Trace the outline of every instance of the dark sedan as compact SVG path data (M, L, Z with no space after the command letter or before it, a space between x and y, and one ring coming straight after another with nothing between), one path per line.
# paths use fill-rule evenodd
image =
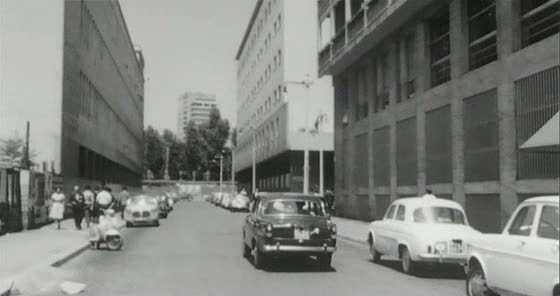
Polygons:
M262 268L270 257L278 257L284 255L303 255L317 257L321 268L327 270L331 268L332 256L336 249L336 226L330 219L326 212L324 204L318 196L284 193L262 193L251 205L250 212L245 221L243 228L243 255L247 258L251 257L255 268Z

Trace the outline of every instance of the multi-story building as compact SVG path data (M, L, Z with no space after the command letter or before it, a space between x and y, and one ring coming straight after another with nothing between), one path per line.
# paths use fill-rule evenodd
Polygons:
M195 124L199 125L209 120L210 111L214 108L217 108L216 98L214 94L207 94L199 92L187 92L178 98L177 136L184 139L185 135L185 129L187 126L189 121L192 120Z
M115 0L97 0L75 1L71 0L31 1L1 0L0 37L2 50L0 60L0 137L9 138L15 135L24 136L26 122L30 121L30 147L36 154L34 160L39 166L63 175L65 187L69 188L76 184L98 184L102 182L126 184L137 187L141 184L143 151L144 61L141 51L133 46L119 2ZM31 10L40 12L28 17Z
M319 0L320 44L325 45L318 53L320 75L332 75L335 89L335 135L337 212L343 215L366 220L381 218L391 201L400 197L422 194L428 188L441 198L452 198L465 206L471 224L482 231L497 232L519 202L530 196L559 192L560 158L558 146L531 150L520 149L521 145L558 112L560 99L559 36L558 32L560 3L554 0L454 0L450 1L410 0L372 0Z
M318 79L317 74L316 44L317 28L308 25L309 19L314 18L317 13L317 3L313 1L283 0L258 0L236 55L237 67L237 128L238 134L235 159L235 164L237 179L241 187L251 190L252 182L253 154L255 159L256 169L256 179L255 186L261 190L274 191L303 191L304 152L306 144L310 151L309 185L312 189L320 184L319 151L323 150L324 186L332 188L333 181L333 132L332 128L333 108L333 98L331 81L329 77ZM325 124L318 124L317 133L306 135L318 118L322 118ZM308 89L300 83L304 81L313 83Z

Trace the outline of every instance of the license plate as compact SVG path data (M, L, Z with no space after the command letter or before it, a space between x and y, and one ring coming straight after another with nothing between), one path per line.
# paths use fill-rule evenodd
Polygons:
M309 238L309 232L308 230L304 230L294 229L294 239L299 240L308 240Z

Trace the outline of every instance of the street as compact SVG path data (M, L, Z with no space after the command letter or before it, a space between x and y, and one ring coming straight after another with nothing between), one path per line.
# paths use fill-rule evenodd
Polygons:
M273 261L265 271L254 269L250 262L241 256L240 237L241 224L246 214L242 213L232 213L203 202L183 202L178 204L167 220L162 220L160 228L144 227L130 228L124 231L125 245L121 251L89 250L60 267L68 280L84 283L87 287L83 295L296 295L443 295L464 295L464 279L459 268L439 268L434 271L422 271L418 277L412 277L401 273L398 262L385 260L380 266L370 262L367 247L339 239L338 248L333 261L333 269L329 272L320 272L314 259L287 259ZM43 295L62 295L61 291L56 288Z

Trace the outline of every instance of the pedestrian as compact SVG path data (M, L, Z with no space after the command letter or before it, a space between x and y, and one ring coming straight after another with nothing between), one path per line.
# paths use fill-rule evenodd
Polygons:
M73 189L73 192L71 197L70 202L72 206L72 210L75 224L77 230L81 230L82 229L81 224L83 220L84 216L84 212L85 202L84 197L80 191L79 186L75 185Z
M129 197L130 199L130 194L127 190L127 187L123 185L120 193L119 196L119 204L122 218L124 219L124 211L127 204Z
M253 200L257 199L259 196L259 189L257 188L255 188L255 191L253 193Z
M82 193L82 194L84 198L84 215L86 222L87 227L91 226L90 225L93 214L95 200L95 196L92 190L91 189L90 185L85 185L85 189Z
M102 212L103 211L113 207L113 197L110 191L110 188L106 187L105 187L97 194L96 199L98 206L97 218Z
M328 188L325 192L323 199L328 212L330 213L328 214L334 214L334 201L335 197L333 191L329 189Z
M56 187L56 190L51 196L52 205L50 210L49 217L54 220L57 224L57 229L60 230L61 228L60 223L63 218L64 212L64 206L66 197L62 191L62 189L59 185L59 187Z

